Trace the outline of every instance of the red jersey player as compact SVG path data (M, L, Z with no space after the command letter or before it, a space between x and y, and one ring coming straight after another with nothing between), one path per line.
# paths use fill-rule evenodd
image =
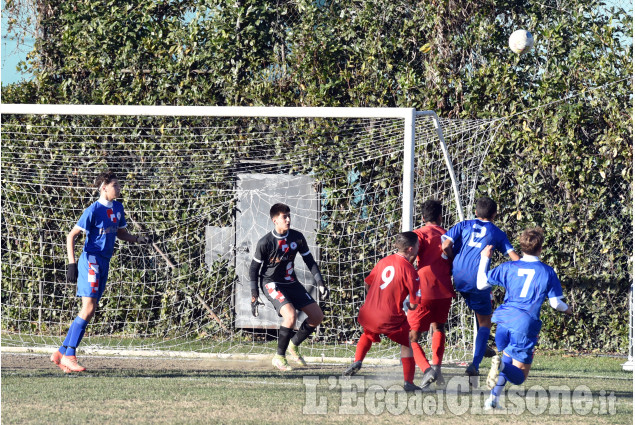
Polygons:
M442 221L442 206L440 202L435 200L427 200L422 207L423 218L426 225L414 231L418 235L419 247L417 257L417 270L420 281L421 301L415 310L408 312L408 322L412 332L415 332L417 342L422 332L432 331L432 368L424 356L424 364L425 370L421 387L425 390L433 382L437 381L437 385L444 383L441 373L441 364L445 346L445 335L444 328L455 292L451 280L451 263L443 253L441 236L447 232L440 225Z
M358 320L364 331L358 342L355 355L355 361L345 370L344 375L349 376L356 374L360 370L363 361L373 342L380 342L380 336L384 335L402 346L402 361L404 373L404 390L409 391L421 390L413 382L415 371L415 364L421 366L425 357L421 348L410 331L406 316L402 308L404 300L409 296L410 300L409 308L414 309L420 298L419 279L412 263L415 259L418 251L418 238L414 232L404 232L397 235L395 239L395 247L399 251L379 261L365 280L368 292L364 303L359 311ZM413 348L409 349L412 342Z

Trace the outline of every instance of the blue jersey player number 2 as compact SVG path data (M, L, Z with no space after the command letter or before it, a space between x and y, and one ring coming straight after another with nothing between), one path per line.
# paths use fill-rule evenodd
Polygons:
M484 197L478 199L476 205L476 219L462 221L451 228L446 234L442 236L443 242L442 248L445 254L452 262L452 270L455 289L459 292L469 308L475 312L478 322L478 326L472 362L468 366L465 373L469 376L478 376L480 364L485 354L490 333L492 312L491 289L479 290L476 285L478 272L481 261L481 252L486 246L490 245L500 252L507 255L514 261L519 259L505 233L493 223L497 213L497 204L490 198Z

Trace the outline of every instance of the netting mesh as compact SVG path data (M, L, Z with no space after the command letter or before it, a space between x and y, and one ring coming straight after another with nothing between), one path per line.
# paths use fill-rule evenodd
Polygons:
M391 237L401 230L404 120L400 119L111 117L76 116L2 116L2 328L4 345L39 346L59 344L79 308L75 283L66 282L66 237L85 208L98 198L93 182L98 173L109 168L119 176L129 232L153 235L155 247L118 242L111 262L106 291L81 347L144 350L176 350L218 353L273 353L278 316L264 314L262 320L244 316L250 301L241 295L248 289L247 253L271 227L265 212L275 202L286 202L292 207L292 226L305 234L332 295L322 306L326 317L316 334L304 343L307 356L350 356L361 330L355 319L364 298L363 279L378 260L392 252ZM440 199L446 207L444 218L446 228L458 220L455 197L432 118L420 117L416 123L415 208L428 198ZM442 120L463 207L470 211L478 172L497 124L485 121ZM463 359L471 346L471 318L460 302L454 304L448 334L447 360ZM397 345L386 343L372 350L372 357L398 356ZM257 185L248 187L247 182L255 177L264 179ZM421 226L420 214L415 211L415 226ZM84 242L81 236L76 245L76 256ZM310 291L312 282L300 276Z

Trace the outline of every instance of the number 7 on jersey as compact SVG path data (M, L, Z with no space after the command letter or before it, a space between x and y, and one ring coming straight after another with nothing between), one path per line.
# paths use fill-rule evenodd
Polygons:
M520 294L520 298L523 298L527 296L531 282L535 274L535 270L533 269L522 269L522 268L518 270L518 276L520 277L525 276L525 281L524 283Z

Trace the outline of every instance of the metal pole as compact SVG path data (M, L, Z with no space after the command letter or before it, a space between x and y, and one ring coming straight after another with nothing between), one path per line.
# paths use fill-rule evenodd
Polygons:
M440 145L448 171L450 175L453 190L457 209L457 213L459 217L459 221L463 221L465 219L458 186L451 159L444 138L442 127L441 127L438 115L433 111L421 111L416 114L422 116L430 116L433 120L436 131L439 138Z
M39 295L38 318L38 332L42 333L42 316L43 300L44 282L45 274L43 266L43 271L39 279ZM43 230L39 228L39 237L40 255L40 259L44 265L43 244Z
M414 166L415 144L415 128L416 110L412 109L404 114L404 153L403 176L402 205L402 231L411 231L413 228L413 220L414 184Z

